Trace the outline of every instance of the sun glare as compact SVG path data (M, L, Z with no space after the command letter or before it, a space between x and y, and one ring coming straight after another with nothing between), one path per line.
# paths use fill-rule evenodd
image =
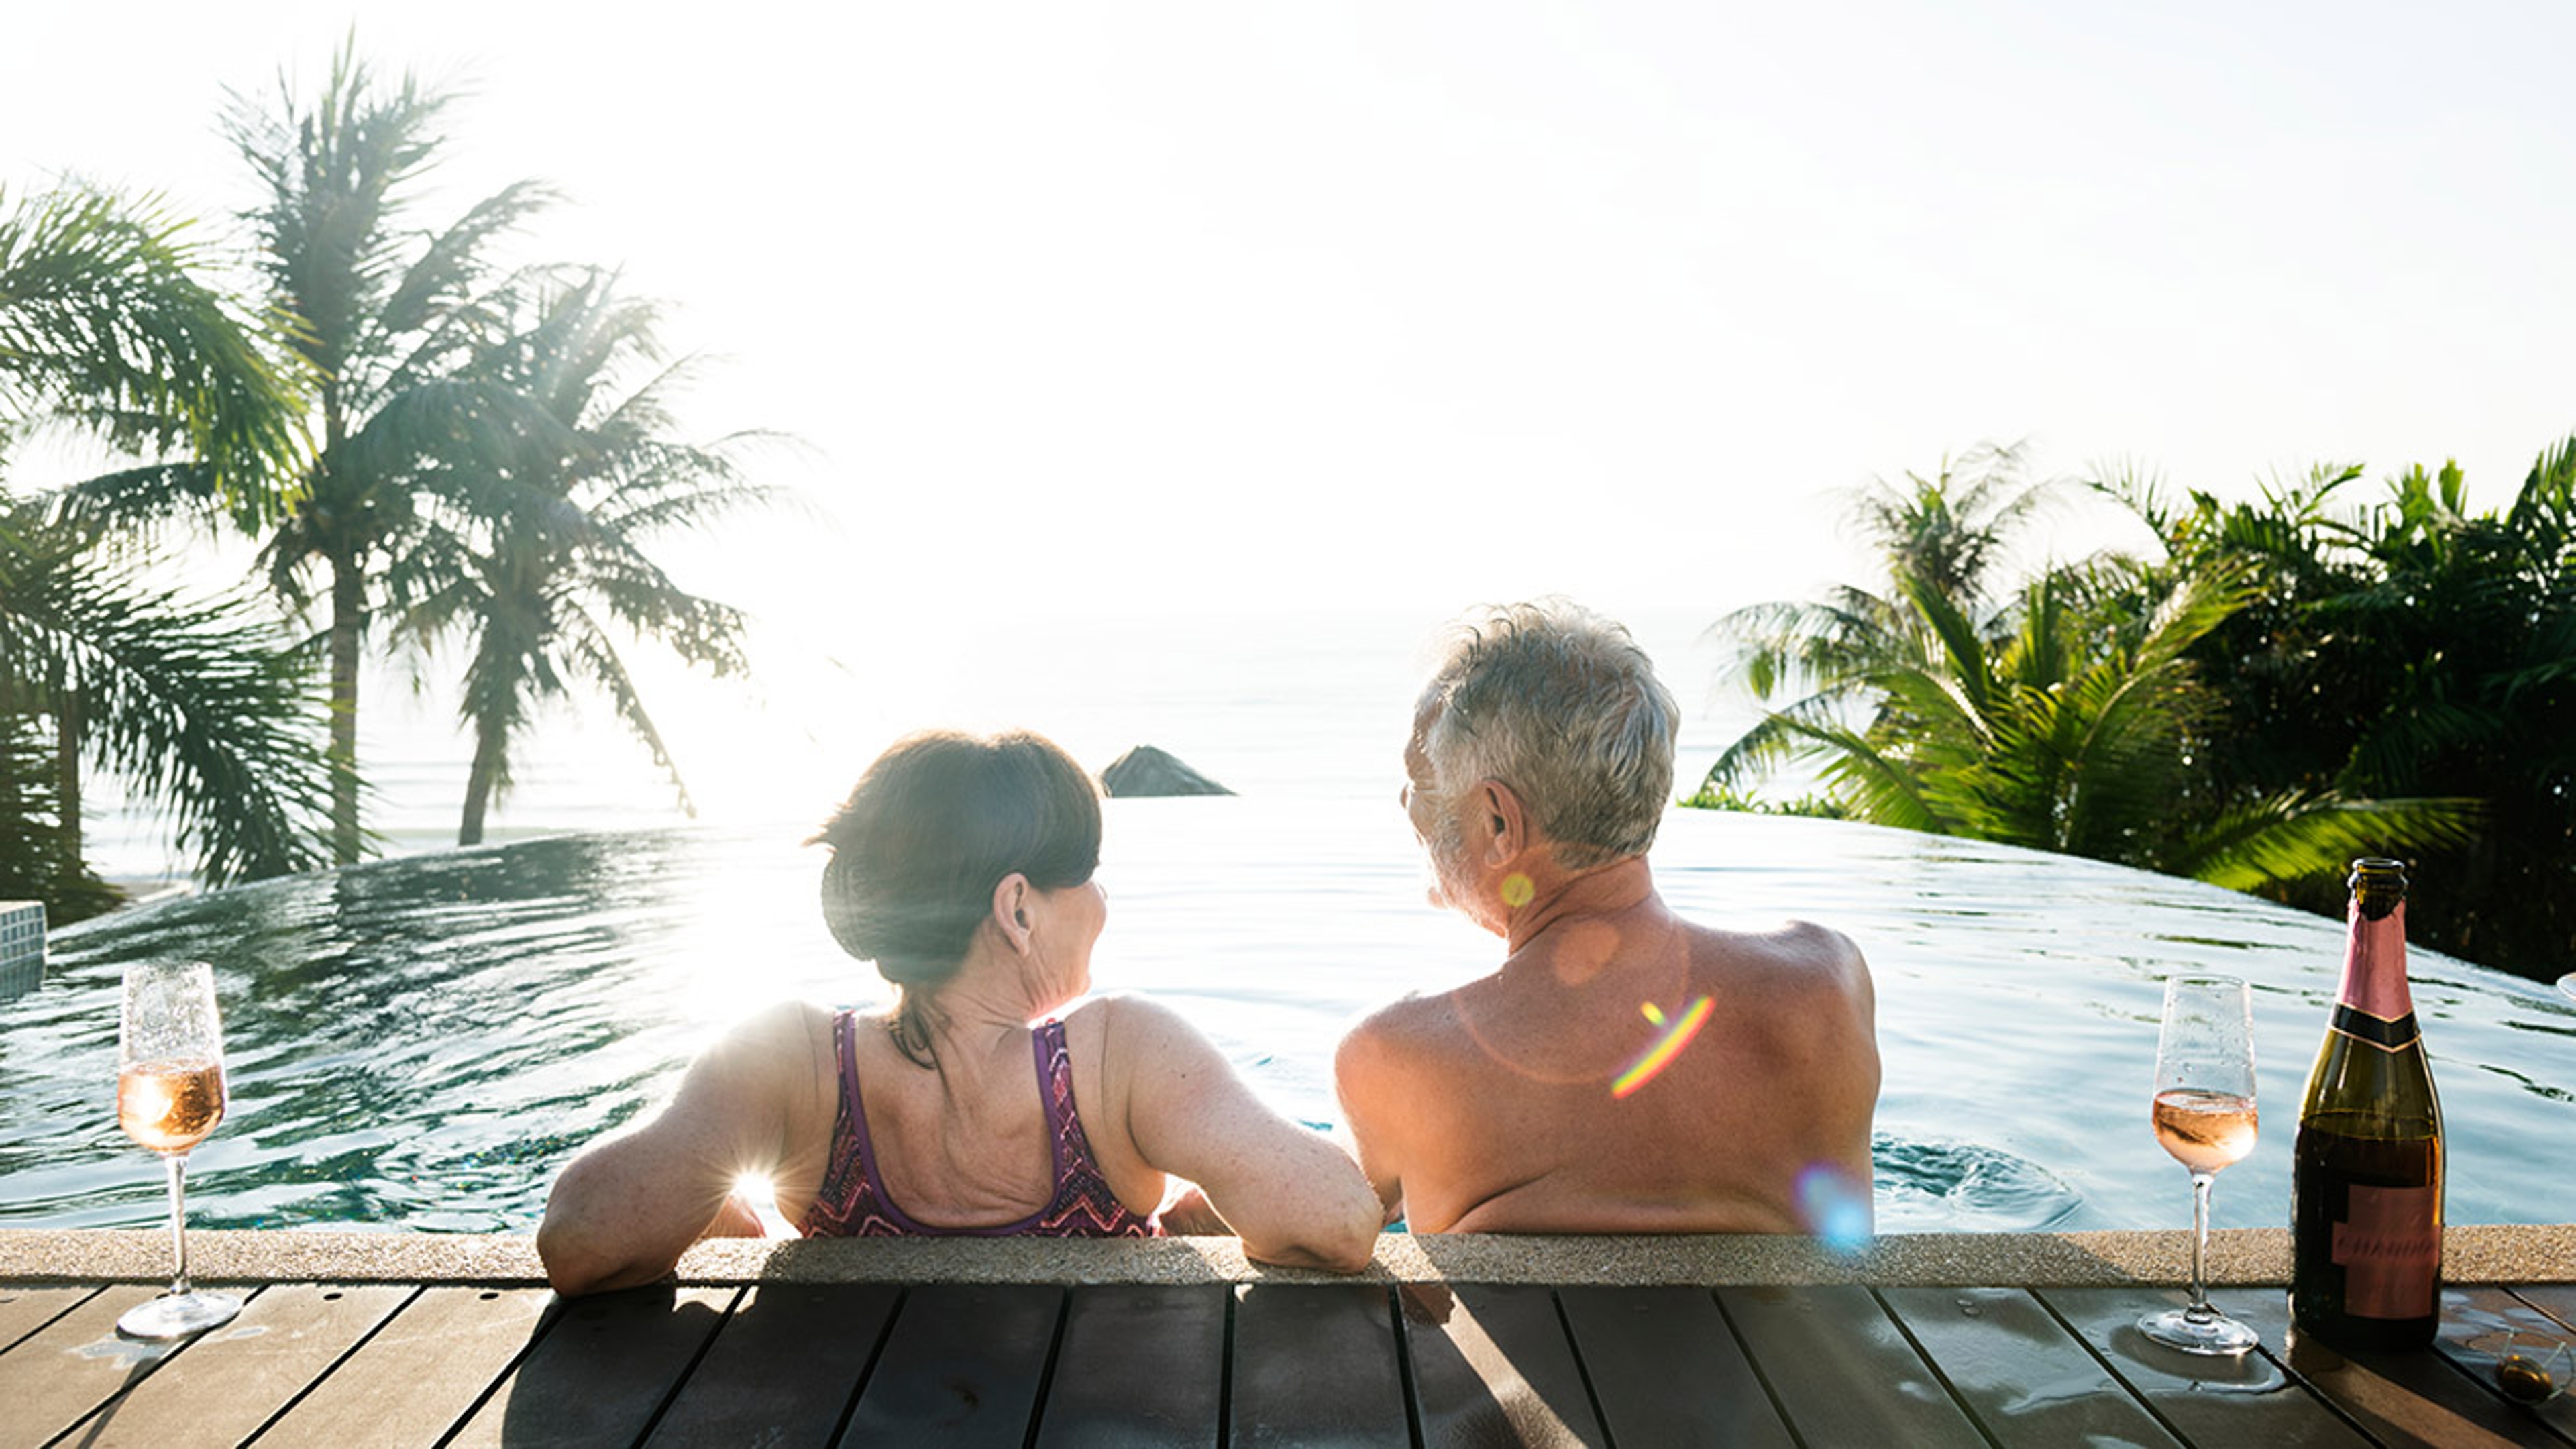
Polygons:
M788 1238L797 1236L796 1229L784 1219L776 1203L775 1183L768 1175L756 1173L742 1173L734 1179L731 1190L735 1197L748 1206L759 1220L767 1238Z

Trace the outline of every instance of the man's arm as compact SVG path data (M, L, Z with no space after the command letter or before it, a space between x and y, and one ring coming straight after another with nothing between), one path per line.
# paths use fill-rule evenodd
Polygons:
M1874 984L1858 946L1841 932L1809 923L1796 923L1788 937L1799 959L1798 989L1780 1010L1782 1049L1808 1100L1810 1118L1823 1137L1809 1146L1810 1156L1831 1167L1840 1192L1831 1212L1810 1211L1810 1229L1822 1232L1837 1217L1845 1231L1868 1232L1874 1224L1871 1142L1874 1112L1881 1085L1881 1066L1874 1031Z
M1403 1159L1398 1143L1397 1055L1379 1019L1374 1016L1352 1029L1337 1048L1335 1059L1335 1087L1347 1133L1347 1144L1379 1199L1385 1224L1403 1217Z

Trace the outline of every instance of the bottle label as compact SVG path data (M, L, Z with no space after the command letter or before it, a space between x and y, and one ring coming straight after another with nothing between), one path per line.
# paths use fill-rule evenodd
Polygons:
M2436 1187L2380 1187L2354 1184L2349 1187L2348 1219L2334 1225L2330 1260L2346 1269L2345 1311L2356 1317L2387 1319L2421 1318L2435 1312L2441 1250Z
M2420 1040L2420 1032L2415 1015L2411 1010L2392 1020L2363 1011L2347 1002L2339 1002L2333 1012L2329 1027L2335 1032L2384 1050L2394 1051L2408 1046Z

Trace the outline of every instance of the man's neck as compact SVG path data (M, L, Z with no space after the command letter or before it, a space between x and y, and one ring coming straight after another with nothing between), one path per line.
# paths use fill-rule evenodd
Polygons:
M1647 861L1641 856L1623 858L1589 870L1564 875L1540 885L1531 902L1511 912L1505 934L1508 956L1517 956L1544 932L1567 922L1628 912L1656 901Z

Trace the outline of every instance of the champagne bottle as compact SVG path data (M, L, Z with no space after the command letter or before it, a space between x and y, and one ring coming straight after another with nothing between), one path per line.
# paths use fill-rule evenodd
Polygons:
M2439 1108L2407 985L2404 951L2405 867L2392 859L2365 858L2353 861L2346 954L2336 1004L2303 1100L2294 1153L2291 1314L2299 1330L2348 1348L2421 1346L2431 1340L2439 1321L2444 1157Z

